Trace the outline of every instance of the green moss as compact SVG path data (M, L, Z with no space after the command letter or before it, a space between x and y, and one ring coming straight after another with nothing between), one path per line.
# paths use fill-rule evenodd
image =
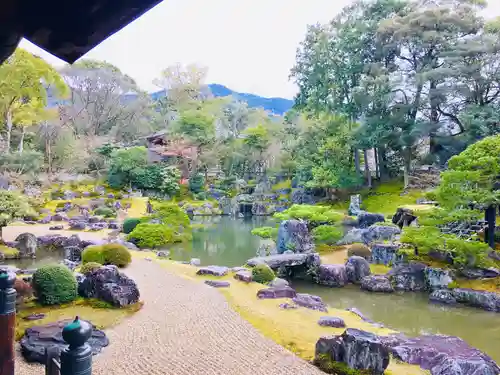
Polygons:
M94 262L90 262L83 264L80 268L79 272L83 274L85 274L101 267L102 265L102 264Z
M23 305L17 312L16 327L16 331L15 336L18 341L24 334L26 329L36 325L40 325L59 321L65 319L73 319L76 315L82 319L90 321L99 329L104 329L109 328L119 323L125 318L140 310L143 303L138 303L122 308L117 308L101 300L77 298L75 301L66 304L49 306L43 306L34 302ZM32 321L22 319L27 316L41 313L45 314L44 319Z
M316 357L313 363L323 371L329 374L340 375L370 375L369 371L351 369L344 363L333 361L329 355L325 354L321 354Z
M0 254L3 254L6 260L7 259L17 259L19 256L19 250L12 248L6 246L0 245Z

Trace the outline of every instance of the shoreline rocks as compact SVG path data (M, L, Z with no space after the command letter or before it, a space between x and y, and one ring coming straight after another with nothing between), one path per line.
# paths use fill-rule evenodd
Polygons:
M229 267L217 266L208 266L204 267L200 267L196 273L198 275L209 275L221 277L227 275L229 271Z
M429 370L432 375L496 375L500 373L500 367L488 356L477 349L470 346L464 341L458 337L442 335L425 335L412 338L399 334L380 338L395 358L410 364L418 365L424 369Z
M306 221L300 220L286 220L281 222L278 230L277 247L278 254L281 254L288 250L291 250L295 253L309 253L313 252L315 247L312 236L309 232Z
M370 266L367 260L362 257L358 256L350 256L345 265L347 280L352 283L356 284L360 284L363 278L371 274Z
M394 289L388 277L384 275L371 275L364 277L361 281L361 289L371 292L390 293L394 292Z
M340 362L346 364L349 368L357 370L367 370L374 375L382 375L389 364L390 358L388 349L376 335L368 332L356 329L348 328L341 335L335 336L323 336L317 341L315 351L315 362L321 369L322 365L321 361L331 361Z
M324 312L328 312L327 307L319 296L310 295L310 294L297 293L295 297L292 300L296 305L310 309Z
M454 305L467 305L465 306L480 308L489 311L500 312L500 294L492 292L475 290L462 288L455 288L457 289L445 290L436 290L429 296L429 300L432 302Z
M346 285L348 281L347 276L346 269L345 265L339 264L334 264L332 265L320 265L318 268L318 272L316 278L316 282L321 285L332 287L342 287Z

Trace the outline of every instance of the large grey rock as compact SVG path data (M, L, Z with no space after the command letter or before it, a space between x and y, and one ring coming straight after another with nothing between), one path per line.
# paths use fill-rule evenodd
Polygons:
M481 308L485 310L491 311L500 312L500 294L493 292L482 291L462 288L452 289L452 294L458 303L464 304L468 306Z
M426 370L429 370L432 375L498 375L500 372L500 367L487 355L477 349L470 346L464 341L458 337L441 335L427 335L409 338L400 334L380 338L396 359L412 364L417 365Z
M288 298L294 298L297 294L295 290L290 287L286 286L288 287L275 287L277 288L272 287L264 289L259 290L256 296L260 299L265 299Z
M51 217L52 221L68 221L69 219L67 214L63 212L58 212L60 213L57 213Z
M319 284L331 287L342 287L346 285L348 281L347 276L346 269L345 265L339 264L332 265L319 265L315 281Z
M87 222L83 221L75 221L71 220L73 221L69 221L69 226L71 230L85 230L87 226Z
M371 275L370 265L367 260L359 256L350 256L345 265L345 268L348 281L355 284L360 284L362 279L366 276Z
M323 359L339 362L346 364L349 368L359 370L367 370L374 375L382 375L389 364L389 351L383 344L378 336L368 332L356 329L348 328L342 335L336 336L325 336L320 338L316 344L315 357L315 362L320 364Z
M33 257L36 255L36 251L38 247L38 243L37 238L34 234L30 233L22 233L17 236L15 240L16 244L15 248L16 247L19 251L19 257Z
M291 194L291 200L292 204L314 204L315 202L314 196L304 189L302 188L293 189L293 190Z
M64 249L64 255L65 259L70 261L79 263L83 259L81 258L82 252L82 248L81 248L77 246L69 246L65 248Z
M495 268L490 268L486 269L482 268L465 268L467 269L462 269L460 272L461 275L468 279L478 279L493 278L500 277L500 270Z
M432 292L429 296L429 300L432 302L440 303L445 304L454 305L458 304L456 299L453 295L453 291L451 290L446 289L442 289L440 290L436 290Z
M247 260L247 265L253 267L259 264L266 264L274 270L284 267L309 266L319 266L320 262L320 258L318 254L314 253L310 254L295 254L287 254L273 255L265 257L258 257Z
M399 249L399 245L393 244L377 243L371 246L371 262L375 264L385 264L383 265L395 264L397 259L397 253Z
M395 227L380 225L373 225L367 228L354 228L348 231L344 237L337 243L340 245L345 245L355 243L359 243L370 244L374 242L383 241L389 241L393 240L395 235L402 233L399 228Z
M372 275L364 277L361 281L361 289L372 292L393 293L394 289L388 277L384 275Z
M384 215L380 214L364 212L361 212L358 216L358 222L357 224L359 228L367 228L374 224L378 222L382 222L386 221Z
M208 275L217 276L221 277L227 275L228 271L229 271L228 267L220 266L208 266L204 267L200 267L196 273L198 275Z
M264 201L257 201L252 204L252 215L257 216L267 216L271 215L275 213L275 206L272 204L268 202Z
M425 283L426 281L426 288L430 291L441 289L446 289L451 282L453 282L453 275L451 271L447 269L436 268L430 267L424 268Z
M55 347L59 352L68 347L62 336L62 331L65 326L73 321L69 319L38 326L34 326L25 330L25 333L20 342L21 353L27 362L36 362L42 364L46 364L46 352L49 347ZM93 356L100 353L103 348L109 345L109 341L104 332L96 329L92 324L92 334L90 338L87 342L91 347Z
M325 304L319 296L312 295L303 293L298 293L293 299L293 301L296 305L310 309L324 312L328 312L327 308Z
M296 253L308 253L313 252L315 247L312 236L309 232L306 221L300 220L286 220L281 223L278 231L277 246L278 253L282 254L287 250L291 250Z
M78 291L81 296L88 298L97 298L105 301L117 307L122 307L139 302L140 294L136 283L126 275L120 272L116 266L110 265L98 268L86 274L80 281L78 287Z
M426 287L425 280L425 276L424 272L426 265L421 263L415 262L411 262L407 265L403 265L397 266L393 268L387 273L392 284L396 290L403 291L424 291Z

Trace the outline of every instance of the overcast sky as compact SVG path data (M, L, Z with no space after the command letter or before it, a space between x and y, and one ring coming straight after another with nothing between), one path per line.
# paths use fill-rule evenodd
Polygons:
M239 92L248 92L270 97L275 96L293 98L297 89L288 78L290 70L294 66L296 48L303 39L308 24L329 22L351 0L164 0L162 3L88 53L85 57L107 61L117 66L136 80L142 88L152 92L157 89L151 82L159 75L162 69L177 62L184 64L196 63L209 67L208 83L219 83ZM63 62L23 39L20 46L43 57L56 66ZM488 16L500 15L500 4L491 5L487 12ZM498 3L500 0L490 0L490 3Z

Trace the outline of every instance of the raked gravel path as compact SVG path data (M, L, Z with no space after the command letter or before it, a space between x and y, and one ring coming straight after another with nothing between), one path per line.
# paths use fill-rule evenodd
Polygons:
M113 328L106 331L111 343L103 352L94 358L93 375L154 375L158 374L179 375L315 375L324 374L313 366L263 336L252 326L231 309L223 295L211 287L185 279L170 273L154 262L149 262L143 259L135 259L125 272L138 283L145 306L140 311ZM44 373L41 366L28 365L22 359L18 357L16 375L39 375Z

